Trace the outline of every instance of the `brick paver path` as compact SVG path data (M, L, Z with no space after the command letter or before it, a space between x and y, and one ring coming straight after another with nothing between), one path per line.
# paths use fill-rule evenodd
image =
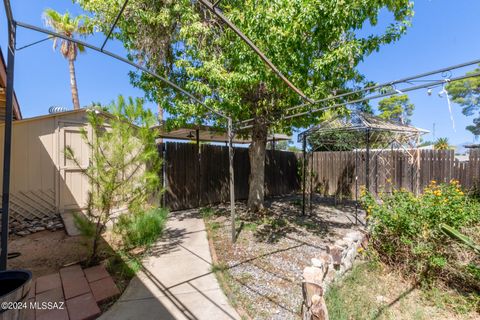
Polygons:
M79 320L96 319L101 313L98 303L105 301L119 294L120 293L113 280L103 265L83 269L78 265L63 268L57 273L40 277L33 283L30 292L27 302L30 307L35 302L35 308L29 308L26 313L26 319L31 320Z

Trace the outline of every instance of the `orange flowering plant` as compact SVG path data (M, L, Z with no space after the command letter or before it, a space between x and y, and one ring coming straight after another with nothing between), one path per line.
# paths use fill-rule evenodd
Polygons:
M466 265L460 266L455 255L449 247L451 241L440 231L439 224L445 224L459 230L471 229L479 226L480 218L480 201L468 196L456 180L452 180L447 183L439 183L433 181L426 187L421 195L417 196L406 190L396 190L390 194L382 194L377 197L367 192L363 191L361 195L362 206L367 212L373 247L384 262L404 268L411 275L418 278L422 277L433 278L443 277L447 269L451 270L452 265L456 265L456 270L463 275L463 279L468 279L463 271L467 272ZM480 278L468 280L474 282L480 287Z

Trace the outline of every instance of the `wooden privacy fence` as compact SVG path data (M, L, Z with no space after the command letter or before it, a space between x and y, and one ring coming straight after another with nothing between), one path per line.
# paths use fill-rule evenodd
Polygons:
M229 181L228 148L224 146L201 144L198 148L196 144L167 142L159 146L159 150L163 150L164 164L163 174L166 186L163 202L172 210L179 210L204 206L210 204L229 201ZM300 186L297 167L297 155L291 152L275 151L267 150L265 172L265 184L267 196L284 195L297 191ZM250 166L247 148L234 148L235 200L247 199L248 195Z
M478 187L480 180L480 150L470 150L469 161L463 162L455 159L454 150L409 150L409 152L398 150L387 150L379 151L371 150L370 155L369 173L367 176L367 155L365 151L331 152L315 152L309 156L309 171L313 173L308 177L308 184L317 192L326 196L334 196L355 199L355 195L359 193L361 187L366 185L369 180L370 191L374 193L385 192L390 192L394 189L404 188L408 190L421 192L433 180L440 182L448 182L452 179L459 180L462 186L468 189Z

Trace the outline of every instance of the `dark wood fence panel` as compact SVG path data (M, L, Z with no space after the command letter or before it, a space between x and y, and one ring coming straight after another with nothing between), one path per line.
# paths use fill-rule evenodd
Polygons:
M410 150L410 155L404 151L394 150L386 150L378 152L372 151L370 155L369 176L366 168L367 156L365 151L349 152L315 152L310 158L310 170L313 174L313 180L311 184L315 191L326 196L337 196L349 198L355 198L355 192L359 192L360 187L365 187L369 178L370 191L375 193L386 192L391 192L393 188L398 189L402 188L412 191L418 190L420 192L434 180L439 183L448 182L452 179L459 180L460 184L468 189L479 186L480 180L480 150L470 150L469 162L461 162L455 159L454 150L420 150L417 154L416 150ZM356 189L356 180L359 185Z
M199 207L216 203L229 201L229 182L228 147L213 145L200 145L200 151L196 144L186 143L169 143L162 145L165 149L164 158L166 189L164 195L164 204L172 210L178 210ZM300 186L298 171L298 156L293 152L273 151L268 150L266 156L265 179L266 196L283 195L298 191ZM235 194L237 200L248 198L249 179L250 167L248 149L244 148L235 148L234 155Z

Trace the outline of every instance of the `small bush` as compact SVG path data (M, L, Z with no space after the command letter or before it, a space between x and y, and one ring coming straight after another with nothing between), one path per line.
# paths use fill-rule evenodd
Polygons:
M161 208L156 208L145 211L141 211L130 215L125 214L121 216L116 226L116 230L121 234L125 247L130 248L140 246L149 246L153 244L162 233L165 227L168 214L168 210Z
M382 260L388 264L401 268L409 275L425 283L431 283L439 280L451 286L459 289L473 292L480 289L480 285L475 270L471 268L472 263L477 266L479 257L464 247L452 240L440 230L440 224L445 224L461 231L468 235L472 234L480 220L480 202L466 195L456 180L449 183L439 185L434 181L425 189L423 194L417 197L410 192L403 190L395 191L391 194L382 194L378 200L368 193L363 193L362 198L363 205L369 215L373 246Z

